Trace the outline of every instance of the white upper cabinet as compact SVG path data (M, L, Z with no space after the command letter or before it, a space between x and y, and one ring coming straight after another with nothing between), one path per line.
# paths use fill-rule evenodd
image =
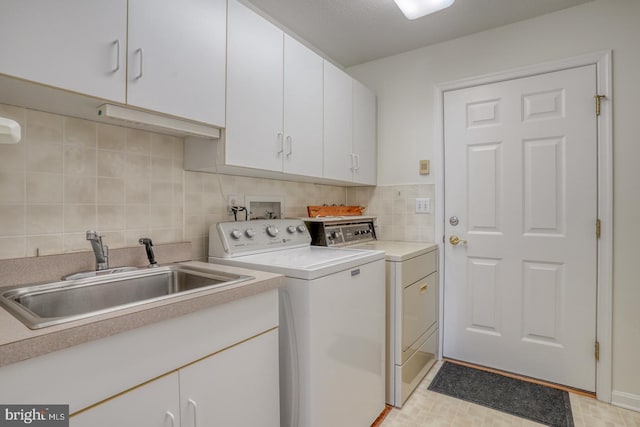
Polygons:
M225 159L227 165L250 167L257 169L316 177L322 177L322 106L323 62L322 58L249 9L235 1L229 1L228 53L227 62L227 117Z
M352 147L352 114L352 78L347 74L329 62L324 61L324 178L336 179L350 182L353 178L353 171L356 163Z
M284 136L285 140L284 167L284 172L301 175L322 177L323 137L323 59L318 55L289 36L285 34L284 45Z
M374 94L363 85L329 62L324 61L324 178L353 182L357 184L375 185L377 173L376 112L376 99Z
M178 2L170 0L129 0L129 18L127 104L223 127L225 122L224 100L225 96L226 0L186 0ZM93 5L100 2L89 2Z
M92 1L82 0L2 0L0 18L0 73L39 83L122 103L125 101L127 12L127 0Z
M377 148L376 111L377 107L375 95L367 88L359 82L355 80L353 82L353 143L354 163L353 178L354 182L361 184L375 185L377 181Z
M234 0L229 0L228 5L227 65L227 116L225 158L226 164L281 172L284 152L283 117L283 32L260 16Z

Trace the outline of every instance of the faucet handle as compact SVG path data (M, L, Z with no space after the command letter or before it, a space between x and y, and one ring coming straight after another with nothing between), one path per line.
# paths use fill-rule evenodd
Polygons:
M92 229L91 230L87 230L86 235L86 240L94 240L98 238L100 238L99 237L96 231Z

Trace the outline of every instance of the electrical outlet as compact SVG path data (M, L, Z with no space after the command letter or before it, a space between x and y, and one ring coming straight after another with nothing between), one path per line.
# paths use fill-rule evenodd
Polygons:
M232 206L241 206L241 196L239 195L228 195L227 198L227 209L228 215L233 215L233 213L231 209Z
M431 211L431 202L430 198L415 198L416 202L415 213L430 213Z

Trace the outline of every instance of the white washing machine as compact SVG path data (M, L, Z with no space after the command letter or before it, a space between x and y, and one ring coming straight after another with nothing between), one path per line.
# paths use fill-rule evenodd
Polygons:
M381 250L386 254L386 270L387 366L386 403L400 408L423 379L436 360L438 351L438 246L433 243L426 243L377 240L373 216L325 217L304 219L311 233L313 245L344 248L353 248Z
M209 262L231 265L282 274L286 277L284 286L280 288L280 379L281 425L285 427L369 427L385 408L385 274L384 253L380 251L310 246L311 238L303 221L280 219L218 223L210 229Z

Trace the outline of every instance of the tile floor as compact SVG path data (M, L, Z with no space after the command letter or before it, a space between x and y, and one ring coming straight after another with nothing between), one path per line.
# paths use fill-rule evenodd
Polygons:
M382 423L380 427L399 427L458 426L462 427L473 426L537 426L542 425L537 423L478 405L427 390L428 386L443 362L438 362L430 372L401 409L393 408ZM570 393L571 404L575 427L640 427L640 413L620 408L586 397Z

